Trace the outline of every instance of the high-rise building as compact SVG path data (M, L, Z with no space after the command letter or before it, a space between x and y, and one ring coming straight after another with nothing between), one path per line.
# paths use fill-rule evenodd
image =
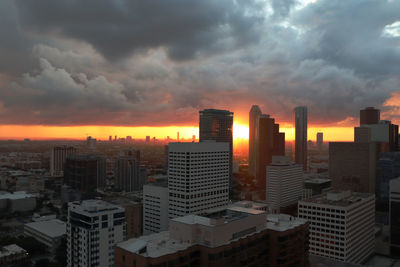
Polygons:
M106 169L106 161L104 156L100 155L80 155L76 154L74 155L68 155L66 160L64 174L64 182L68 185L75 189L85 193L91 192L95 192L97 188L104 188L106 184L105 185Z
M343 190L350 190L358 192L362 192L375 193L376 175L376 165L378 154L378 145L374 142L365 143L341 142L329 142L329 176L332 181L332 187Z
M114 265L114 246L125 239L125 229L126 225L125 218L125 212L123 208L100 200L87 200L78 202L70 202L68 205L67 238L67 267L80 266L91 266L108 267Z
M303 196L303 170L301 165L290 161L288 157L278 156L273 156L271 164L267 166L266 193L266 199L270 212L275 213L280 213L284 209L297 204L297 201Z
M318 150L321 151L323 147L323 134L322 132L318 132L316 136L316 142Z
M389 187L390 181L396 178L400 177L400 152L384 152L380 153L378 162L377 163L376 188L376 198L377 210L382 211L388 211L389 207Z
M140 151L129 150L123 152L116 160L115 169L114 174L115 172L115 188L127 192L137 191L142 190L144 182L143 178L140 174Z
M88 136L86 142L88 148L92 149L96 148L97 139L96 141L96 139L91 137L92 136Z
M249 113L249 149L248 172L250 176L255 177L256 171L256 156L257 152L256 145L256 141L258 129L258 121L259 117L262 113L258 105L253 105Z
M229 171L230 149L229 143L224 142L206 141L198 143L169 143L168 154L168 179L169 201L169 217L173 218L190 214L201 214L210 209L220 207L227 205L229 198Z
M149 143L150 143L150 136L146 136L146 141L144 142Z
M166 179L155 182L149 183L143 186L143 234L146 235L153 233L157 233L168 229L168 203L169 205L168 196L168 184Z
M226 110L206 109L199 112L199 141L202 142L208 140L213 140L217 142L227 142L229 145L230 156L229 163L229 189L231 195L234 185L232 172L233 150L233 112L231 112Z
M76 148L71 146L57 146L53 148L51 152L50 165L50 174L51 176L62 175L64 170L66 159L68 155L76 154Z
M112 136L110 134L109 138L109 142L113 141L112 140Z
M105 199L108 202L121 207L125 210L126 232L126 238L138 237L142 235L142 216L143 210L142 203L134 201L128 197L116 197L112 196Z
M128 240L117 245L115 249L115 267L154 266L198 266L202 267L211 266L308 266L308 227L309 223L305 220L282 214L272 215L267 215L265 211L239 207L232 207L213 212L203 216L188 215L170 220L169 231L162 232Z
M295 146L294 153L295 157L295 162L303 165L303 170L307 170L307 160L308 155L307 150L307 119L308 115L307 114L307 107L302 106L304 107L296 107L294 110L294 115L295 137Z
M331 191L298 202L298 216L303 219L310 221L310 253L343 261L356 264L363 263L370 255L374 253L375 239L374 224L375 226L375 195L367 193L353 193L349 191Z
M377 124L379 123L380 119L380 110L376 109L373 107L368 107L360 111L360 125Z
M390 251L393 256L400 255L400 177L390 181L389 214L390 235L389 237L390 247Z
M285 138L284 133L279 133L279 124L275 124L275 120L268 115L264 114L258 116L258 128L256 134L256 155L255 159L256 169L255 178L256 182L256 186L259 198L265 200L266 180L266 168L272 161L272 156L284 156L285 150Z

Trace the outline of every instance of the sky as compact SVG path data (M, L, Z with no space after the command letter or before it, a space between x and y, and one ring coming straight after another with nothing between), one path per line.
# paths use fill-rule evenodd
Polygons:
M292 111L295 106L304 105L308 107L311 140L317 131L324 131L327 140L352 140L354 126L358 124L359 110L370 105L380 109L382 118L400 124L400 1L342 0L297 1L293 0L201 0L136 1L128 0L37 0L33 1L13 0L1 0L0 5L0 138L84 138L88 135L101 138L111 135L129 135L142 138L146 135L162 138L180 131L185 138L198 133L198 111L205 108L229 109L235 113L235 137L247 138L248 111L254 103L281 124L290 140Z

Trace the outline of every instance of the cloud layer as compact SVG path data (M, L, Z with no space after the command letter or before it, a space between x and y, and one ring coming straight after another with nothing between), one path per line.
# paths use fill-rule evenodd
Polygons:
M386 119L400 120L396 103L400 86L400 15L400 1L321 0L310 3L289 0L281 1L243 1L225 0L185 1L181 0L163 1L95 0L87 1L67 0L53 1L49 0L21 1L4 0L0 2L0 32L4 33L0 41L0 124L88 125L193 125L197 123L198 110L204 108L221 108L233 110L245 120L251 104L259 104L264 112L272 115L282 122L291 121L291 110L297 105L308 105L311 123L341 125L357 116L360 108L374 106L381 108Z

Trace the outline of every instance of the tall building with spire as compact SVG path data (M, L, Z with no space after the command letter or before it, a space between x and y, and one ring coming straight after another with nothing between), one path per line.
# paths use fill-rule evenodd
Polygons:
M261 110L258 105L253 105L249 113L249 150L248 171L249 175L254 177L256 173L256 140L258 129L258 121L259 117L262 113Z
M307 115L307 107L303 106L300 106L295 108L293 113L295 130L295 148L294 153L295 157L295 162L303 165L303 169L307 171Z

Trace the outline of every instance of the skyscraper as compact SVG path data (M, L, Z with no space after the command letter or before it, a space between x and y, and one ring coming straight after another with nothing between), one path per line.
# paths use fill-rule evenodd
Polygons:
M295 162L303 165L303 169L307 171L307 107L302 106L304 107L296 107L294 110L294 115L295 135Z
M322 132L318 132L316 138L317 147L319 151L321 151L323 146L323 134Z
M169 202L169 217L173 218L190 214L201 214L210 209L224 206L228 204L229 196L229 162L230 156L229 143L223 142L205 141L198 143L169 143L168 156L168 180Z
M199 141L202 142L208 140L213 140L217 142L225 142L229 143L230 158L229 163L229 187L230 193L232 193L233 185L232 167L233 153L233 112L225 110L210 109L206 109L199 112Z
M400 255L400 176L399 178L391 180L390 183L389 206L389 211L390 239L389 237L391 254L394 255Z
M380 119L380 110L376 109L373 107L368 107L360 111L360 125L377 124L379 123Z
M254 177L256 173L256 140L258 129L258 119L259 117L262 113L258 105L253 105L249 113L249 150L248 171L249 175Z

